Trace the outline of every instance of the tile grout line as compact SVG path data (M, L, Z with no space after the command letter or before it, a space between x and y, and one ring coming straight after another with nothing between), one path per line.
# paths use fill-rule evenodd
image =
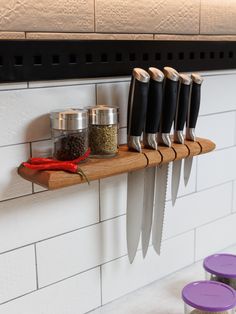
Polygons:
M101 179L99 179L98 182L98 195L99 205L98 203L99 211L99 223L103 222L101 220Z
M29 143L30 149L30 156L32 159L32 143L31 142ZM32 193L33 195L35 191L34 190L34 184L35 183L31 182L32 189Z
M0 252L0 255L3 254L31 245L35 243L40 243L46 241L62 236L81 230L87 228L94 226L107 221L114 220L121 217L127 215L125 214L120 214L122 215L115 216L111 218L106 219L84 226L71 230L65 232L46 238L39 240L35 242L29 243L25 245L12 249L2 252ZM193 192L186 195L179 196L178 198L180 199L185 197L189 197L191 195L201 192L213 189L217 187L225 185L232 182L232 180L230 180L204 189L202 190L198 190L197 192ZM26 196L31 196L36 194L30 194ZM45 191L41 192L38 193L40 193L47 192ZM1 202L5 202L7 201L3 201ZM18 196L17 200L19 198ZM23 197L25 196L20 196Z
M208 225L214 224L215 223L219 221L230 217L231 216L235 216L236 218L236 213L230 213L232 212L228 213L228 214L215 219L203 224L196 227L196 232L198 228L199 229Z
M89 269L86 270L75 274L52 283L42 287L40 287L36 290L33 290L29 292L24 294L8 300L3 302L4 303L0 303L0 306L15 300L31 294L44 289L52 286L67 280L73 278L82 274L90 271L95 269L99 267L100 265L89 268Z
M234 209L235 211L234 204L234 196L235 198L234 194L235 186L235 182L233 179L232 184L231 199L231 214L234 214Z
M194 233L194 264L196 261L196 236L197 228L195 228L193 229Z
M198 184L198 157L196 157L196 165L195 172L196 170L195 184L195 191L197 194L198 191L197 186L198 188L197 182Z
M33 293L37 291L38 290L33 290L24 294L13 298L8 300L1 303L0 304L1 307L3 305L11 302L24 297Z
M234 132L234 143L236 146L236 110L235 112L235 119Z
M38 266L37 255L37 251L36 244L34 244L34 248L35 258L35 264L36 278L36 286L37 290L39 289L39 285L38 274Z
M236 113L236 107L235 109L223 111L216 112L203 114L199 114L199 117L206 117L210 116L208 117L219 115L230 113Z
M107 221L113 220L120 217L124 216L127 214L123 214L118 216L117 216L103 221L86 226L64 233L48 238L31 243L15 248L2 252L0 252L0 256L11 252L17 250L33 245L59 237L71 233L87 228L94 226ZM201 225L197 226L196 229L202 227L220 220L225 218L229 216L229 214L227 214L216 219ZM195 229L190 229L183 232L177 234L166 238L162 241L166 241L190 232L194 230ZM118 259L127 255L127 254L111 260L112 261ZM109 260L108 262L101 263L100 265L103 265L110 262ZM233 215L236 215L236 213L233 213ZM98 265L96 266L97 268L98 266Z
M117 84L121 83L125 83L130 82L130 78L128 76L128 78L121 76L119 79L119 77L112 79L113 78L109 78L109 80L105 77L99 78L101 79L88 78L86 82L85 81L72 83L72 82L65 83L59 84L59 85L55 83L56 84L44 83L42 81L42 84L39 83L38 86L30 85L29 84L29 89L37 89L56 88L71 87L87 85L104 84L108 84L117 83ZM18 90L24 89L27 90L27 88L22 88ZM47 85L41 86L44 84L49 84ZM12 90L17 90L15 89L9 89ZM0 91L1 93L1 89Z
M27 293L17 297L4 302L0 304L1 305L2 305L23 297L25 296L44 289L57 284L59 283L75 277L95 269L99 267L100 269L100 277L101 275L101 268L102 266L113 262L117 260L122 259L125 257L127 257L127 254L126 254L118 257L109 261L103 263L90 268L72 275L57 281L49 284L45 286L37 288L39 289L37 290L33 290ZM195 230L193 229L185 232L179 235L164 240L164 242L168 240L191 232L196 231L196 227ZM199 261L194 260L194 264L195 263ZM141 249L139 249L138 252L141 252ZM163 278L160 278L156 280L160 280ZM173 273L166 275L168 276L172 274ZM98 308L101 307L100 305ZM179 271L178 269L177 271ZM102 285L101 286L102 288ZM103 306L103 303L102 304Z
M101 299L100 297L101 307L103 304L103 296L102 281L102 265L100 265L100 293Z
M117 219L126 215L127 214L122 214L108 219L106 219L100 222L98 222L88 225L75 229L69 231L56 235L40 240L23 245L19 247L14 248L3 252L0 252L0 256L3 254L5 254L13 251L16 250L32 245L44 242L45 241L46 241L72 233L77 232L77 231L92 227L102 223L105 222Z

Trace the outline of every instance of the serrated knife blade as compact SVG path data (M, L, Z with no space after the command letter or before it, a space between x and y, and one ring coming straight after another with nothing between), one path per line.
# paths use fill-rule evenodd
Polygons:
M155 197L154 212L153 223L152 242L154 250L160 255L163 230L164 226L165 213L166 199L166 194L168 181L169 169L169 164L165 164L159 167L156 167L156 180Z
M162 111L161 117L160 130L158 139L160 144L166 146L171 147L170 131L175 117L176 108L178 97L179 75L177 71L169 67L164 67L165 80L164 93ZM152 236L152 241L154 249L160 256L165 215L166 197L167 186L168 182L169 168L169 162L168 164L164 164L157 167L156 176L156 180L155 195L156 199L154 209L153 231Z

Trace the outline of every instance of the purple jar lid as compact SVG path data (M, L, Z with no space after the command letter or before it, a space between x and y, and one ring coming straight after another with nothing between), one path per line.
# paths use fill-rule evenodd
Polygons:
M228 254L214 254L204 259L203 267L204 265L205 270L212 274L227 278L236 278L236 255Z
M236 306L236 292L230 287L224 284L218 282L212 281L198 281L189 284L185 286L182 292L182 297L185 303L191 306L196 309L212 312L218 312L227 310L232 309Z

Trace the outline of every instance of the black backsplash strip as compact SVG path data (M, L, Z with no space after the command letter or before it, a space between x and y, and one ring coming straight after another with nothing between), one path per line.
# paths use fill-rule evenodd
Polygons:
M236 68L236 42L210 41L120 41L116 40L112 41L46 41L36 41L24 40L22 41L0 41L0 82L7 82L43 80L63 79L105 77L130 75L133 67L140 67L146 69L150 66L161 68L168 65L174 67L180 72L231 69Z

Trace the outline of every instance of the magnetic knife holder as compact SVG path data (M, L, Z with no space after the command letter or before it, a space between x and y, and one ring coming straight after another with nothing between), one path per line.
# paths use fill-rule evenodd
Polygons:
M149 167L157 166L177 160L195 156L207 153L215 149L215 144L210 140L201 138L197 138L197 142L189 141L185 141L185 144L173 144L171 148L162 146L160 146L158 150L143 149L141 153L129 151L127 145L120 146L118 155L116 157L101 159L90 158L85 162L81 163L80 167L86 175L90 182L92 181L124 173L126 173ZM20 176L27 180L51 190L57 189L77 184L86 183L86 180L78 174L74 174L62 171L40 171L32 170L22 166L19 166L18 171Z

